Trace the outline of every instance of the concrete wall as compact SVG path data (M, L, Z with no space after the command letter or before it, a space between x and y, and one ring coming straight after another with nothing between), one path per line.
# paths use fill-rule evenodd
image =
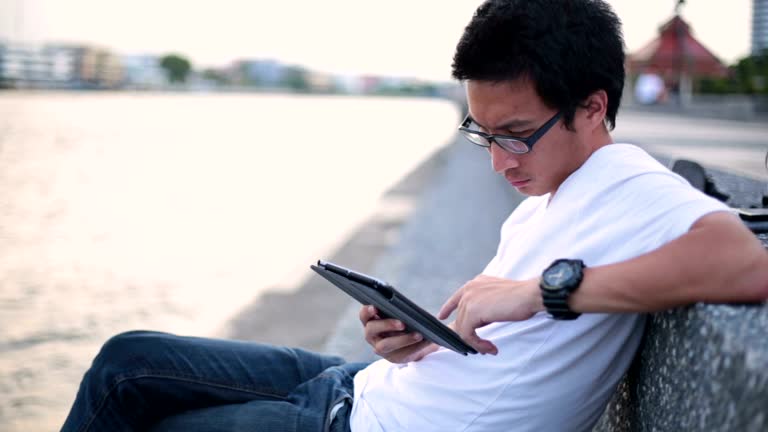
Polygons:
M666 104L645 106L637 103L630 102L622 104L622 110L646 111L690 116L700 118L722 119L752 121L764 121L768 119L768 96L762 95L717 95L695 94L685 105L681 105L679 101L672 96Z

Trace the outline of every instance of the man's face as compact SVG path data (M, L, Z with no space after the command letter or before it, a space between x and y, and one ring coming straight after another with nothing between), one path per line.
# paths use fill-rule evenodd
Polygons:
M488 150L490 154L494 171L504 176L510 184L523 194L532 196L555 192L560 185L582 162L578 156L583 148L578 134L567 130L561 119L537 141L530 152L523 154L517 154L506 151L494 143ZM532 82L524 79L501 82L479 81L467 80L467 93L470 115L485 133L508 135L525 138L529 136L556 114L556 110L546 106L536 92Z

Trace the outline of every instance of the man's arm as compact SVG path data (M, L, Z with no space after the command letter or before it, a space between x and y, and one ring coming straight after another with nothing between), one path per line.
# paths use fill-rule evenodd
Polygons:
M768 298L768 253L750 231L733 215L723 212L716 212L700 218L686 234L654 251L623 262L585 269L584 278L579 288L569 299L569 305L575 312L653 312L696 302L727 303L757 302ZM456 331L480 352L496 354L496 347L490 342L479 338L474 330L492 322L523 320L544 309L539 290L539 278L522 281L514 281L481 275L464 285L445 303L438 316L443 319L456 309Z
M695 302L718 303L741 302L756 302L768 298L768 253L754 235L733 215L723 212L716 212L700 218L686 234L656 250L627 261L586 270L582 286L570 297L569 304L574 310L581 312L652 312Z

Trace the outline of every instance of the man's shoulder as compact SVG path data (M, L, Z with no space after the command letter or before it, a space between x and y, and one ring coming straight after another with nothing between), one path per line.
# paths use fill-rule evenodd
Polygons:
M643 149L633 144L616 143L607 145L594 152L578 171L583 171L590 177L600 176L608 180L619 181L639 175L650 174L673 174L670 170Z
M664 184L685 187L690 187L682 178L665 167L641 148L630 144L611 144L601 148L592 154L584 164L563 182L553 200L559 204L568 206L591 202L594 203L617 196L628 194L632 195L648 193L653 193L653 189L659 185Z
M588 220L619 223L656 223L669 224L678 219L688 221L692 215L699 215L704 212L724 209L723 205L692 187L686 180L668 169L639 147L627 144L612 144L599 151L585 164L584 168L563 191L559 204L561 209L584 216L590 216Z

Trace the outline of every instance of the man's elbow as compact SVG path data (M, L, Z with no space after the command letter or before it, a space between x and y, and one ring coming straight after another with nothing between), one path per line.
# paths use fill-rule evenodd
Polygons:
M755 275L751 279L753 282L749 284L754 286L754 301L758 302L768 300L768 251L762 248L756 255L754 262L751 267L750 272Z
M739 283L735 284L739 289L739 294L745 296L744 301L755 302L761 302L768 299L768 251L758 239L748 230L745 227L742 232L742 241L738 243L742 253L740 255L742 264L741 269L736 276ZM747 235L743 235L744 231Z
M713 250L720 250L720 261L722 265L720 277L713 279L724 288L728 288L729 301L740 302L761 302L768 299L768 251L749 229L745 227L738 218L733 215L722 212L717 212L702 218L694 225L693 229L706 234L713 245L717 245Z

